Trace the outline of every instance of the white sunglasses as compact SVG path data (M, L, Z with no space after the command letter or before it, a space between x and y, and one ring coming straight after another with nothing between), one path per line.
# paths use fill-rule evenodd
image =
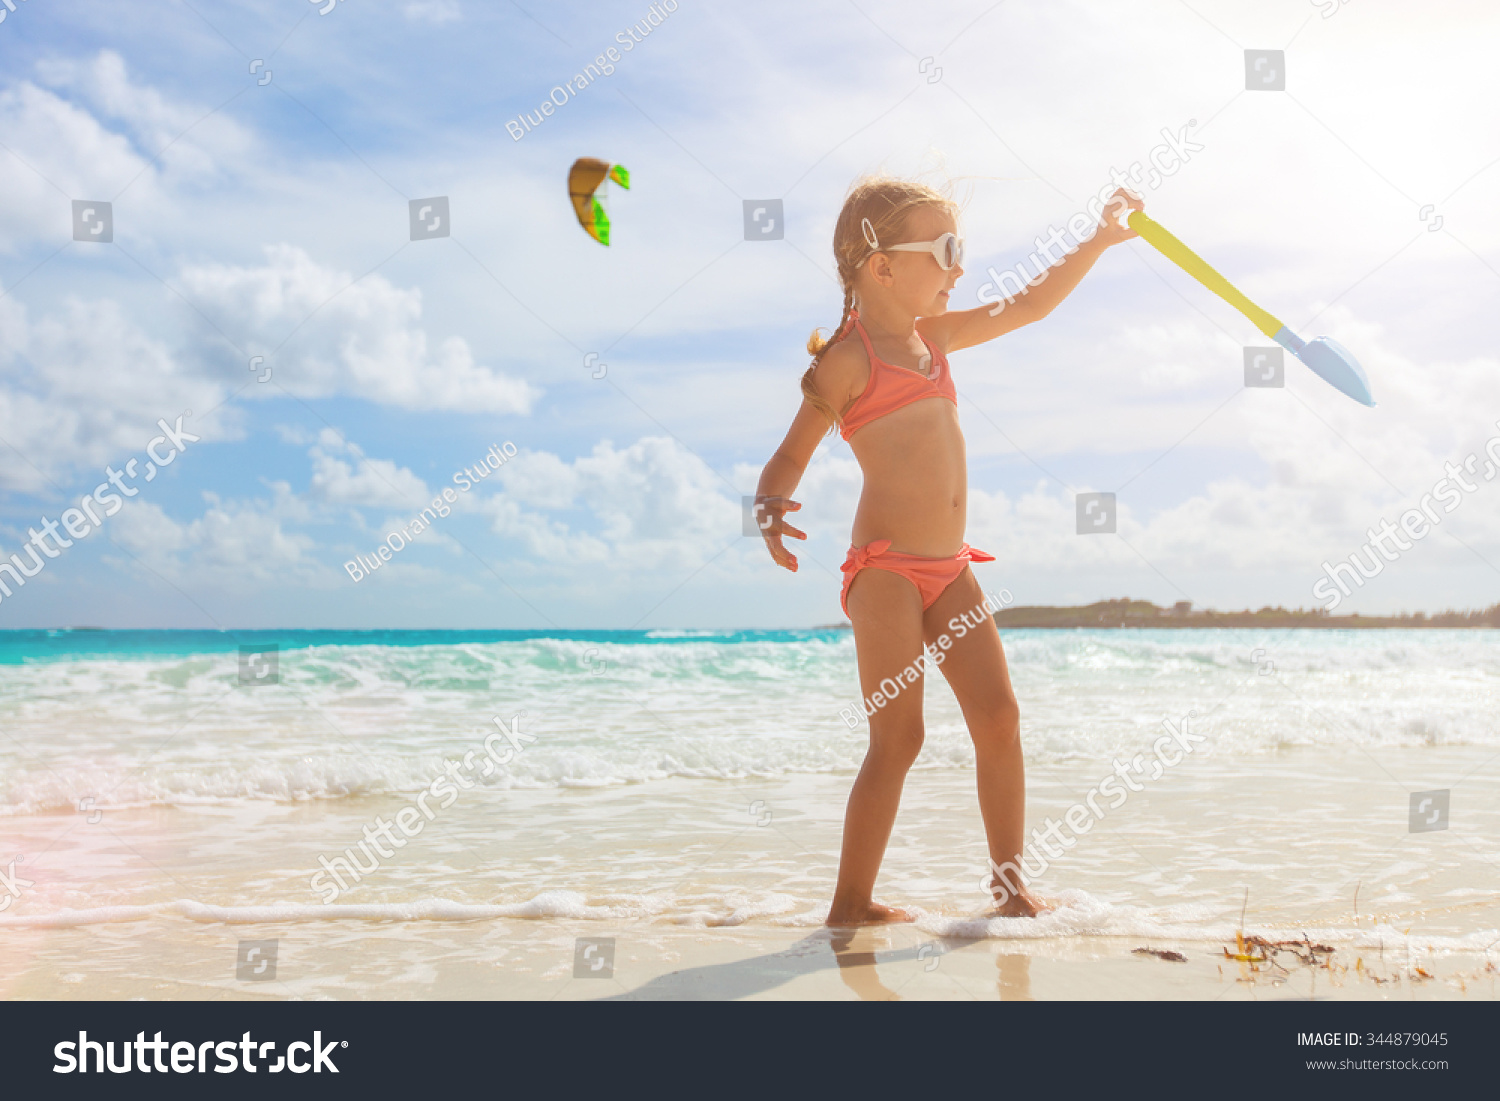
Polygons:
M882 247L879 243L872 224L867 217L862 222L862 233L872 252L887 251L930 252L940 267L946 271L963 262L964 242L952 232L945 233L933 241L901 243Z

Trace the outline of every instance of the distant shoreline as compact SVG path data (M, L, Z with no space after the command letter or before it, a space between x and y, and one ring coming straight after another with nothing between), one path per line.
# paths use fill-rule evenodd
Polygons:
M1480 611L1447 611L1430 615L1421 612L1396 616L1331 615L1319 609L1308 610L1266 606L1257 611L1194 610L1189 602L1180 602L1172 607L1160 607L1148 601L1124 598L1075 607L1037 606L1011 607L1000 610L994 617L998 627L1008 629L1215 629L1273 628L1322 629L1469 629L1500 628L1500 603ZM851 629L850 623L822 625L819 629Z

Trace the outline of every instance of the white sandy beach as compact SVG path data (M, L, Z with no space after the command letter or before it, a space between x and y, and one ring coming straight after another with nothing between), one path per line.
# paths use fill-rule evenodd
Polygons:
M846 774L710 782L672 779L618 787L468 792L425 834L328 907L307 886L318 856L359 837L362 826L409 803L405 796L112 811L95 824L78 815L43 815L0 822L6 850L36 854L17 868L34 883L5 914L1 970L6 998L998 998L1002 999L1495 998L1500 920L1497 875L1500 793L1494 780L1472 776L1455 790L1452 830L1409 835L1406 792L1386 772L1438 781L1474 772L1494 751L1473 747L1365 752L1296 749L1268 758L1206 757L1185 762L1168 783L1146 788L1059 859L1040 884L1061 906L1037 921L982 918L983 843L969 774L947 768L914 771L882 879L884 899L919 909L918 923L836 935L820 926L832 884ZM1034 768L1032 821L1060 815L1099 774L1092 761ZM1312 967L1283 952L1275 965L1228 961L1243 906L1245 935L1331 946ZM236 979L236 947L243 940L277 941L275 981ZM578 937L614 939L611 973L574 977ZM1184 963L1134 953L1140 947L1182 953Z

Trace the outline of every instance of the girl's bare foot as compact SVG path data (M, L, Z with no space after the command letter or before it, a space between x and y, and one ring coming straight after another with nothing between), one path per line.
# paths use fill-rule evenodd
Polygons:
M1004 902L997 902L991 916L1008 917L1036 917L1055 908L1051 905L1039 899L1023 887L1015 893L1010 893Z
M831 927L847 927L893 923L915 922L915 916L904 910L871 902L861 907L834 907L831 911L824 925Z

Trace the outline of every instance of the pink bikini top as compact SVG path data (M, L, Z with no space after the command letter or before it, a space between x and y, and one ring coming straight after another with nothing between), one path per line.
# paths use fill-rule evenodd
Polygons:
M930 375L925 376L916 370L895 366L878 358L856 311L851 311L851 321L867 352L870 364L869 379L863 392L857 397L844 414L840 434L846 442L854 432L871 422L911 403L940 395L957 404L955 389L945 356L922 338L931 355Z

